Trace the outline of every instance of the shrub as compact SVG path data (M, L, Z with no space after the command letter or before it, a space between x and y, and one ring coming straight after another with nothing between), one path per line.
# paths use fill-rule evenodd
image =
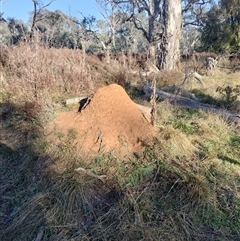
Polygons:
M235 102L240 95L240 85L236 85L235 87L232 87L228 85L228 86L225 87L225 86L220 87L220 86L217 87L216 92L219 92L222 98L222 102L225 108L229 109L233 107Z

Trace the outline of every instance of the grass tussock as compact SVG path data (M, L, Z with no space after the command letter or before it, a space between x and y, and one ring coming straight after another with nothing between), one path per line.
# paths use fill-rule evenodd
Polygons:
M158 103L158 113L157 126L160 132L153 143L145 143L148 147L144 153L131 155L121 159L108 153L91 158L82 158L71 144L76 136L74 130L69 130L68 136L58 146L48 142L43 133L44 125L63 107L62 103L65 98L78 96L98 87L113 82L121 82L134 99L141 99L141 91L133 86L137 78L128 71L130 67L137 68L137 64L132 58L119 64L119 60L113 60L111 66L94 56L87 56L77 50L59 49L43 49L37 46L21 46L8 48L1 66L0 103L0 240L73 240L183 240L215 240L240 240L240 134L238 129L234 128L217 114L196 110L190 110L170 105L167 101ZM227 76L220 72L213 76L206 76L209 82L208 89L196 83L193 89L211 96L215 93L215 87L224 81ZM236 85L236 72L227 75L229 85ZM90 172L75 172L80 167ZM177 75L170 74L174 80ZM61 132L57 137L61 139ZM101 180L98 176L105 176Z

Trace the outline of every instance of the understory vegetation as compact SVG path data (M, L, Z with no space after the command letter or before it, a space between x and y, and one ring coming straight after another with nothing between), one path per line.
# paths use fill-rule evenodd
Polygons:
M111 66L96 56L83 54L80 50L60 49L45 49L36 45L20 45L2 49L0 71L0 240L8 241L21 240L49 241L64 240L168 240L229 241L240 240L240 127L222 117L218 114L197 109L188 109L172 105L166 100L157 102L157 119L156 123L159 133L152 143L146 143L146 150L142 153L127 156L122 159L107 153L92 157L82 157L71 144L76 137L74 130L69 130L68 138L54 149L44 133L44 128L60 111L72 108L64 105L65 99L90 95L98 88L114 82L122 85L134 102L148 104L142 93L143 82L156 79L158 88L165 86L181 86L184 77L182 73L188 64L195 64L201 67L201 63L182 63L179 72L162 72L145 77L138 73L144 71L143 63L139 56L121 54L111 60ZM193 93L202 102L226 109L233 113L239 113L239 87L240 73L232 68L229 62L228 68L224 66L207 75L202 66L203 86L195 79L189 79L184 85L185 89ZM80 167L90 171L95 175L80 174L74 170ZM104 176L103 180L93 176ZM133 74L134 69L138 74Z

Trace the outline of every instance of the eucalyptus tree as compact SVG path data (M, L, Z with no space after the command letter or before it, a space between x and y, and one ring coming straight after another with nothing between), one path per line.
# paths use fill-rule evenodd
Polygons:
M32 14L31 28L30 33L30 40L33 40L34 37L35 27L37 23L38 22L42 20L43 20L44 16L42 13L46 8L52 4L55 0L50 0L48 3L44 4L40 1L42 0L31 0L33 3L33 9L34 7Z
M191 53L199 47L201 43L200 38L201 40L201 30L204 25L204 21L208 18L208 13L215 1L211 0L182 0L182 16L183 14L182 26L181 51L184 55L191 55Z
M100 31L97 36L101 44L106 57L106 59L109 63L110 59L110 51L115 51L117 50L116 41L117 34L122 31L121 30L123 22L123 15L119 10L119 5L113 1L109 0L96 0L96 2L98 6L103 19L98 21L98 27Z
M148 44L147 40L143 36L141 31L135 28L134 24L130 21L127 21L122 23L116 34L116 49L117 51L121 51L134 52L134 53L139 52L146 52L148 49ZM145 15L141 14L140 13L138 17L142 22L146 21L146 19Z
M161 37L159 44L158 42L157 55L157 66L162 69L171 70L176 69L179 61L180 61L180 43L182 27L182 17L181 0L163 0L162 12L163 18L163 25Z
M79 47L80 38L78 35L79 26L73 21L72 17L70 17L63 13L62 11L58 10L52 12L45 9L39 16L40 16L41 20L36 23L35 29L37 29L40 34L41 43L49 47L62 47L75 48Z
M1 16L0 21L0 44L10 44L11 42L12 35L11 34L10 30L9 30L7 21L3 18Z
M134 24L135 28L141 31L148 44L149 59L160 69L172 70L176 68L180 58L180 44L182 28L183 24L199 24L201 18L204 12L204 7L213 0L110 0L119 5L121 10L128 15L125 21L130 21ZM138 14L145 14L147 21L141 21L138 16L141 16ZM188 22L182 21L187 19L184 17L190 12L192 17L188 19Z
M220 53L240 52L240 0L221 0L211 8L207 14L208 18L205 19L203 27L202 26L201 50L208 50Z
M56 47L56 45L59 45L59 40L58 36L61 35L61 30L62 32L61 26L64 25L65 20L65 16L62 12L57 10L58 11L52 12L47 10L43 10L41 16L42 14L42 20L37 23L36 25L36 29L38 29L42 34L42 41L47 45Z
M149 46L148 51L149 55L149 59L160 69L165 69L170 70L176 68L177 63L179 59L180 55L179 48L180 50L180 40L182 19L181 8L181 0L111 0L113 1L121 6L121 9L128 13L128 17L125 21L130 21L134 24L135 28L142 32L143 36L147 41ZM146 15L146 21L142 21L139 18L140 14Z
M229 50L232 52L240 52L240 0L231 0L225 1L227 0L221 0L221 9L223 9L223 14L225 18L225 31L227 35L229 32Z
M88 47L95 41L96 41L97 37L95 29L96 18L93 16L89 15L88 17L84 16L81 12L79 12L82 16L84 18L80 19L79 19L75 17L71 17L71 20L78 28L76 32L77 36L80 40L81 44L81 47L84 53L88 51Z
M8 18L7 20L8 28L10 32L11 36L11 44L17 44L22 37L25 37L28 32L28 29L26 25L23 21L12 18Z

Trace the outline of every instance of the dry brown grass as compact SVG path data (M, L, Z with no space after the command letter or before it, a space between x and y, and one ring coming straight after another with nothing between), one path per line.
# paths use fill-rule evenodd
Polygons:
M24 98L28 97L30 99L45 99L45 95L50 94L49 88L52 93L77 93L81 94L83 93L93 86L93 82L91 72L86 66L85 58L81 51L74 51L67 49L45 49L39 46L31 46L22 44L19 46L12 46L9 51L9 55L5 70L2 83L3 84L16 95L23 96ZM27 92L28 96L25 96Z

